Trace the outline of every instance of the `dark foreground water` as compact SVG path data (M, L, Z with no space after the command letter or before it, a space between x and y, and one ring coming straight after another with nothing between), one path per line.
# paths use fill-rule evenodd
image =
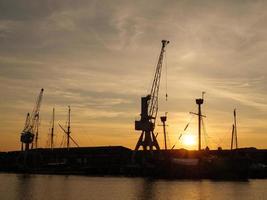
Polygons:
M64 200L82 200L87 199L91 200L98 199L118 200L135 199L162 199L166 200L171 199L194 200L225 200L238 199L236 200L249 199L253 200L262 199L267 199L267 180L252 180L245 182L217 181L203 180L199 181L179 180L175 181L157 180L143 179L145 178L101 177L73 176L41 175L0 174L0 199L3 200Z

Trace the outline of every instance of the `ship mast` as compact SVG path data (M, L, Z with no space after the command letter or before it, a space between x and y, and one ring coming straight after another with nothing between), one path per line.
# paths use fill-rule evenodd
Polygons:
M63 131L67 136L67 148L69 151L70 143L70 139L78 148L79 146L76 141L72 138L70 134L71 132L71 125L70 127L71 119L71 110L69 105L68 108L68 119L67 126L67 130L63 128L60 124L58 124Z
M71 133L70 128L70 121L71 119L70 114L71 110L69 105L68 108L69 108L68 111L68 122L67 133L66 131L67 135L67 148L69 149L70 134Z
M51 138L50 145L52 146L50 146L53 151L54 145L54 128L55 114L55 108L53 108L52 121L51 136L50 140Z
M196 99L196 103L198 106L198 113L190 112L190 114L193 114L198 116L198 149L200 152L201 148L201 134L202 126L201 128L202 121L202 117L207 117L203 115L202 116L202 112L201 107L204 102L204 96L205 92L202 92L202 98L200 98Z
M233 113L234 115L234 124L232 126L232 130L231 145L231 150L233 150L233 147L235 141L235 147L237 150L238 146L237 131L237 125L236 114L236 110L235 108Z

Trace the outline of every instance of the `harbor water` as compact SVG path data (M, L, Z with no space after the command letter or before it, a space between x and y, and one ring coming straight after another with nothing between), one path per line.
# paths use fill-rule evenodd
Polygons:
M192 200L230 200L234 199L238 200L243 199L260 200L267 199L267 180L231 181L194 180L168 180L137 178L113 177L100 177L78 176L48 175L8 174L2 173L0 176L0 200L55 200L104 200L109 199L120 200L124 200L128 199L133 200L144 200L149 199L154 200L158 200L162 199L167 200L181 199Z

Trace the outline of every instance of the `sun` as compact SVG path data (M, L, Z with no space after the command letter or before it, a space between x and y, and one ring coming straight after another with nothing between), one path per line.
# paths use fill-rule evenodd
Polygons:
M183 144L187 146L192 146L196 144L196 140L195 136L191 135L184 135L182 141Z

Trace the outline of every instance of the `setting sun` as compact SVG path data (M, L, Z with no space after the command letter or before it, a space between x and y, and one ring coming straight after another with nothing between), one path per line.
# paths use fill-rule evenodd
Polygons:
M196 144L196 140L195 136L191 135L184 135L182 139L182 143L187 146L192 146Z

